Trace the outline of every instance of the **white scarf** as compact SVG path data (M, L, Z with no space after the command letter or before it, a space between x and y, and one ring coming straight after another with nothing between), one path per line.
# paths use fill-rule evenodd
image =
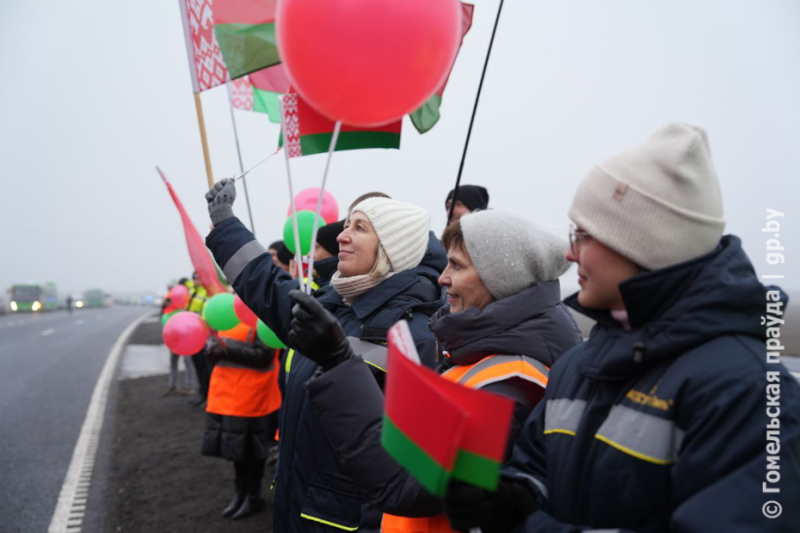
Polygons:
M385 276L378 278L366 274L346 277L342 275L339 270L332 276L331 283L337 293L341 295L346 305L350 305L362 294L381 283L393 275L395 272L388 272Z

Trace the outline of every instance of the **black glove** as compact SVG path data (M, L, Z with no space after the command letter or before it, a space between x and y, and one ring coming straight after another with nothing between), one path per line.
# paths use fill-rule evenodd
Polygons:
M450 482L444 501L445 510L452 530L468 533L471 529L478 528L484 533L507 533L524 521L526 517L539 509L536 499L532 491L520 481L501 479L496 492L492 492L455 480Z
M215 226L226 219L234 216L232 206L236 197L235 180L227 178L218 182L206 193L205 197L208 203L209 212L212 224Z
M299 290L291 290L288 295L297 304L292 308L293 318L288 336L289 343L296 350L315 362L324 370L328 370L348 359L355 356L344 331L336 318L312 297Z
M206 351L209 361L212 365L216 365L224 356L224 350L216 340L212 337L210 337L206 344Z

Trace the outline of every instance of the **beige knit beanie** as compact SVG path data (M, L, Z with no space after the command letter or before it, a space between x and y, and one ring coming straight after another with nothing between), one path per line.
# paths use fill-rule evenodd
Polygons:
M427 211L419 207L392 199L379 197L374 197L363 200L352 209L352 213L361 212L369 219L378 236L380 242L388 257L394 272L401 272L418 266L424 256L429 242L430 216Z
M644 144L619 154L592 169L578 188L568 215L577 225L599 241L648 270L657 270L692 259L713 251L719 242L725 225L719 184L713 164L706 132L701 127L673 122L659 130Z

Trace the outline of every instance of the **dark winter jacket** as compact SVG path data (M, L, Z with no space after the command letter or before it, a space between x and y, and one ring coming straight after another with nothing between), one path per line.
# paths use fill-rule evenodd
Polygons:
M317 365L300 354L294 354L287 381L280 418L280 452L275 484L275 531L286 532L339 531L343 528L377 529L378 524L362 520L362 509L367 501L363 492L350 477L343 473L316 415L308 406L305 384L317 371ZM369 341L383 342L390 327L400 319L407 319L416 345L425 364L432 367L439 363L439 350L435 339L427 326L428 319L443 304L436 281L438 275L429 262L415 269L398 273L362 295L349 307L329 285L314 294L324 306L336 316L347 335ZM207 244L239 296L275 333L282 341L287 342L292 316L288 292L299 284L273 263L269 254L237 218L221 222L207 238ZM379 520L379 514L368 515Z
M560 300L560 281L554 280L533 285L516 294L493 302L482 309L474 307L457 314L450 314L449 307L442 308L431 320L429 325L447 354L442 371L456 366L473 364L490 355L520 355L530 357L549 368L561 355L582 341L580 329L569 311ZM509 379L487 385L482 389L513 398L518 405L512 430L514 438L533 408L541 398L541 391L521 379Z
M770 297L786 299L778 288L761 286L737 237L726 236L715 251L695 260L638 276L619 285L632 329L624 331L606 312L586 311L571 297L567 303L597 321L589 340L564 355L552 369L545 397L525 425L504 475L525 481L543 505L524 522L523 532L575 532L599 529L619 531L678 532L797 531L800 510L800 387L782 365L767 361L765 329L761 324ZM780 494L763 494L762 485L768 477L768 408L771 394L780 399L780 482ZM783 504L783 516L773 521L762 516L762 507L772 499Z
M385 512L406 516L431 516L441 511L439 500L429 494L385 452L380 444L383 414L383 394L360 362L350 361L312 379L307 385L311 404L319 419L342 467L374 500L377 506ZM483 309L473 308L451 315L448 308L442 308L429 322L442 346L450 352L444 367L472 364L489 355L525 355L549 366L564 352L581 342L580 330L569 312L561 302L558 280L531 286L515 295L493 302ZM482 389L513 398L517 404L510 438L515 439L520 427L542 395L541 389L526 381L513 378L488 385Z
M258 417L244 417L207 413L201 454L205 455L219 457L233 461L244 462L250 460L266 460L274 443L274 429L270 421L272 414ZM212 340L206 352L212 364L224 360L244 367L256 369L266 369L275 363L275 352L257 340L253 343L239 341L232 339L223 339L227 349L222 349L217 341Z

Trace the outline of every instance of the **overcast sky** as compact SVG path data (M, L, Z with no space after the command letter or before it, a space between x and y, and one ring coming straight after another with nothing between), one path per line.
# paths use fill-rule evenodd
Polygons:
M797 210L800 172L800 2L792 0L702 1L557 1L507 0L504 7L476 121L462 182L488 186L493 208L512 210L567 230L567 210L577 185L592 165L625 148L639 143L668 121L688 121L707 128L722 188L728 232L738 234L759 274L786 274L785 289L800 290L795 264L800 246L800 214ZM55 282L63 294L98 286L108 291L162 291L168 281L192 272L179 217L153 166L163 167L203 235L210 226L203 196L207 188L178 0L142 0L135 2L82 1L78 2L3 2L0 6L0 166L6 194L0 202L0 291L17 282ZM420 136L406 118L400 151L373 150L335 153L328 183L343 209L359 194L373 189L429 208L437 234L445 224L444 197L453 186L498 2L477 0L473 28L466 37L444 96L441 122L427 134ZM248 184L258 238L266 243L279 238L289 202L284 159L277 156L249 175ZM221 86L202 94L215 178L239 172L226 89ZM275 149L279 129L259 113L235 112L246 168ZM777 268L766 265L763 226L767 207L784 212L781 234L787 262ZM295 190L319 185L325 160L321 155L292 160ZM249 225L241 188L235 212ZM565 276L566 285L575 285L574 270Z

